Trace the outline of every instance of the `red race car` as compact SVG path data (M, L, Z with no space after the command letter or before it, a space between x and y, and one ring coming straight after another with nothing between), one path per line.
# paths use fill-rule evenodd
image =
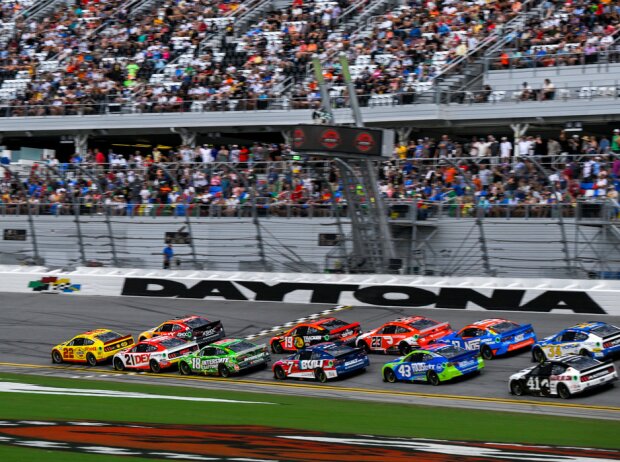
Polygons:
M289 330L273 337L270 342L271 348L274 353L281 353L285 351L295 351L308 346L330 341L338 341L342 343L354 343L361 330L358 322L350 323L331 317L300 323Z
M441 323L431 319L420 316L413 316L394 320L386 323L380 327L369 332L365 333L358 337L357 342L357 347L369 352L397 353L405 355L411 352L413 348L424 346L452 333L453 331L449 323L445 322Z
M187 340L194 340L198 342L202 345L216 341L225 337L225 332L223 327L221 321L210 321L202 316L192 315L185 316L169 320L156 327L144 332L139 335L138 340L140 341L162 335L172 336Z
M165 336L160 336L141 341L132 347L116 354L113 360L113 365L115 369L121 371L126 369L141 370L148 370L157 373L163 369L171 367L177 364L182 357L198 350L200 345L193 341L189 342L177 337Z

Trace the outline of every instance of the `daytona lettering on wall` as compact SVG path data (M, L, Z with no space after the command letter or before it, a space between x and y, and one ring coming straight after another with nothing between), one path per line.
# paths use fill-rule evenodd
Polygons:
M279 302L370 305L379 306L423 307L462 309L476 307L491 310L549 312L559 309L588 314L607 314L606 310L585 291L563 290L505 289L478 290L458 287L427 288L393 285L374 285L370 286L353 284L286 282L270 285L264 282L250 281L227 281L205 280L195 282L153 278L125 278L121 294L125 296L138 296L198 299L212 298L230 300L245 300Z

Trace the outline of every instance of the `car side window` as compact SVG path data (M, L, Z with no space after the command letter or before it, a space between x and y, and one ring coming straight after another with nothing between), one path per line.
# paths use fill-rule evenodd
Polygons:
M396 326L392 325L388 325L383 328L382 334L394 334L396 331Z
M318 360L322 359L322 355L318 352L313 352L311 356L311 359L314 360Z
M576 341L575 340L575 338L576 332L572 331L566 331L562 336L562 337L561 341L566 342Z
M145 344L140 344L135 347L135 352L139 353L143 353L148 351L148 347L151 345Z
M173 326L173 324L171 324L165 323L167 324L163 324L159 330L161 332L172 332Z
M550 363L546 363L539 366L537 373L536 371L536 375L543 376L545 377L551 375L552 368L552 364Z
M300 353L299 354L299 358L297 359L304 360L308 360L312 358L312 352L310 351L304 351Z
M174 325L173 326L172 331L175 332L181 331L185 329L181 326L176 324Z
M564 373L566 371L567 367L563 365L559 364L554 364L556 365L553 365L551 372L552 375L560 375Z
M157 347L153 345L147 345L146 352L154 352L158 351Z
M307 335L308 330L308 326L301 326L297 328L295 333L291 335L301 336L303 336Z
M575 341L584 341L588 339L588 334L581 332L576 332L575 335Z
M413 353L409 355L406 360L408 362L414 363L421 362L423 361L424 353Z
M215 348L215 355L220 356L226 355L226 351L220 348Z
M316 328L312 327L309 327L307 331L307 334L310 335L317 335L321 332Z
M425 362L432 360L435 357L431 354L427 353L422 356L422 361Z
M70 344L72 346L83 346L84 344L84 340L86 340L82 337L77 337L79 338L75 338Z
M397 334L401 334L410 332L410 329L407 328L402 326L397 326L395 332Z
M467 328L462 330L460 336L463 338L468 338L480 336L478 328Z
M86 346L94 345L95 342L93 340L85 338L84 341L83 345Z
M215 356L216 352L215 354L216 349L213 347L207 347L203 349L201 355L204 356Z

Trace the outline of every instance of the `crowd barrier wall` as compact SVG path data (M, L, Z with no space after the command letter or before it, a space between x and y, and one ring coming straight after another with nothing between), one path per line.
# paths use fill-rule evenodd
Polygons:
M139 270L79 267L74 271L49 270L44 267L0 266L0 292L52 294L59 296L120 296L268 302L307 303L425 308L545 312L568 312L592 315L620 315L620 281L610 280L485 278L481 277L466 277L454 278L381 275L357 275L241 272Z

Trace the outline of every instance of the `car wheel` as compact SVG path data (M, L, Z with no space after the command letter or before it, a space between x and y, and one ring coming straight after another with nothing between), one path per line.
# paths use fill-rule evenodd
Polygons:
M565 384L561 383L557 385L557 392L560 398L564 399L568 399L572 396L568 388Z
M281 380L285 380L287 378L285 373L282 367L278 366L274 368L274 375L275 379Z
M586 349L582 349L579 351L579 355L586 357L592 357L592 354Z
M218 372L220 377L224 378L228 378L230 376L230 372L229 368L224 365L225 364L220 364L218 367Z
M150 368L150 370L154 373L158 373L161 371L161 367L159 363L155 360L150 360L149 364Z
M280 342L278 341L273 341L271 344L271 349L273 353L277 354L281 354L283 353L283 349Z
M404 356L408 354L412 351L412 347L408 344L404 342L403 341L400 345L399 343L399 348L400 354Z
M118 357L113 359L113 366L115 370L119 371L123 371L125 368L123 361L119 358Z
M371 350L369 346L365 341L362 340L357 343L357 348L359 348L366 352L368 355L371 351Z
M440 380L437 374L433 371L428 371L427 374L427 380L430 384L434 386L438 386L440 384Z
M384 375L384 380L390 383L395 383L397 380L396 376L393 370L389 368L387 369L386 369L383 375Z
M185 361L181 361L179 366L179 370L181 375L191 375L192 372L190 367Z
M59 351L55 350L52 353L52 362L56 364L59 364L63 362L62 357L62 356Z
M491 349L488 345L483 345L480 350L481 355L484 360L492 360L494 357L493 353Z
M512 394L517 396L521 396L524 394L525 390L522 383L518 380L515 380L510 382L510 389Z
M95 357L92 353L88 353L86 357L87 364L92 367L97 365L97 361Z
M532 351L532 357L534 362L541 363L546 359L544 352L539 348L534 348Z
M316 380L322 383L325 383L327 380L327 376L322 368L317 368L314 373Z

